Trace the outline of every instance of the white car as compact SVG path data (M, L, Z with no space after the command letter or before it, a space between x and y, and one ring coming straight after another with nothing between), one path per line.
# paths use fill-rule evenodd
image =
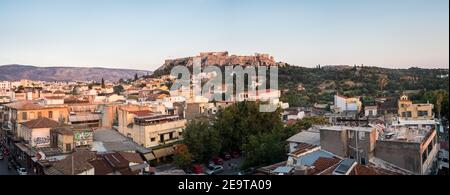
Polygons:
M19 175L27 175L27 172L25 168L18 168L17 171Z
M215 175L215 174L223 172L224 170L223 166L218 165L214 165L212 166L208 166L208 169L206 170L206 174L211 175Z

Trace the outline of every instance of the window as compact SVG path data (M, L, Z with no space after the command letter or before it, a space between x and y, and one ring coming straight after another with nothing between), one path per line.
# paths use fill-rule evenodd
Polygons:
M361 160L360 164L362 165L366 165L366 161L365 158L361 158L360 162Z
M53 119L53 111L49 111L48 114L48 118Z
M365 138L365 133L364 132L360 132L358 133L359 137L359 140L364 140Z
M173 132L170 132L169 135L169 139L173 139Z
M26 112L22 112L22 120L27 120L27 113Z
M406 113L407 117L412 117L412 115L411 111L407 111Z
M183 132L180 132L178 133L180 137L181 136L183 135Z
M151 142L154 142L156 139L157 138L151 138Z
M66 151L71 151L72 149L70 142L69 144L66 144Z
M433 150L433 145L434 144L430 143L427 148L429 154L430 153L431 153L432 148Z
M418 115L419 117L428 116L428 111L418 111Z
M42 112L38 112L37 114L38 118L41 118L42 116Z
M353 131L349 131L348 133L348 137L351 139L353 139L354 135L354 132Z
M425 150L422 155L422 163L424 163L426 161L427 157L427 153Z
M164 134L161 134L160 137L160 142L164 142Z
M403 112L401 113L402 117L406 117L406 112Z

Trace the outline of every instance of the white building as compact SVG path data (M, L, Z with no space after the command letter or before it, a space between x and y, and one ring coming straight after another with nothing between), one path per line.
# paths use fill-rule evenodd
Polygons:
M343 96L339 95L335 95L334 98L334 105L333 110L334 108L335 112L341 113L339 112L353 111L357 111L357 112L361 111L362 104L359 98L350 98Z

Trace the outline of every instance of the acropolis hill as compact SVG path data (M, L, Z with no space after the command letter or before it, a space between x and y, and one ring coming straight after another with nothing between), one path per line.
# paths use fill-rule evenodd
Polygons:
M165 72L173 67L178 65L185 66L193 66L194 58L201 57L201 65L204 66L216 65L219 66L231 65L252 66L278 66L282 63L277 63L271 55L265 54L255 53L255 55L248 56L228 55L230 54L226 51L223 52L202 52L196 56L187 57L174 59L167 59L164 64L155 71L160 73Z

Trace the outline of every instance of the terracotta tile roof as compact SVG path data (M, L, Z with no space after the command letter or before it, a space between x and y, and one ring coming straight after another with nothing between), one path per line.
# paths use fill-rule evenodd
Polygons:
M286 124L289 125L293 125L297 123L297 120L291 119L287 121Z
M135 163L144 163L144 161L141 156L137 153L125 152L121 151L123 152L118 152L121 156L127 160L127 161Z
M353 170L350 174L353 175L399 175L399 173L396 173L380 167L376 167L369 165L363 165L357 164Z
M129 167L129 163L124 157L117 153L108 153L103 155L104 159L110 164L113 169L118 169L127 168Z
M74 133L72 129L71 129L67 126L60 126L58 127L52 128L51 131L64 135L73 135Z
M21 102L16 102L4 105L6 106L13 109L20 110L33 110L42 109L45 107L37 104L36 104L32 101L19 101Z
M339 164L338 163L326 169L321 172L316 173L319 175L332 175L333 172Z
M341 160L341 159L334 157L332 158L320 157L313 163L313 167L315 167L309 171L308 174L312 175L317 174L333 166L338 164Z
M313 149L318 148L318 146L310 144L304 143L298 143L297 147L296 145L296 150L288 154L291 155L297 156L302 154Z
M71 175L72 173L72 157L73 155L74 174L79 174L90 169L95 168L88 162L90 161L96 157L95 153L88 150L78 150L73 153L62 160L54 162L53 165L56 169L66 175Z
M33 120L32 120L22 123L22 125L26 127L31 129L38 128L52 128L60 126L60 122L59 124L58 122L45 117L40 117L40 118Z
M94 167L95 173L95 175L107 175L113 173L114 171L112 167L110 165L106 160L102 158L100 158L90 161L90 164Z

